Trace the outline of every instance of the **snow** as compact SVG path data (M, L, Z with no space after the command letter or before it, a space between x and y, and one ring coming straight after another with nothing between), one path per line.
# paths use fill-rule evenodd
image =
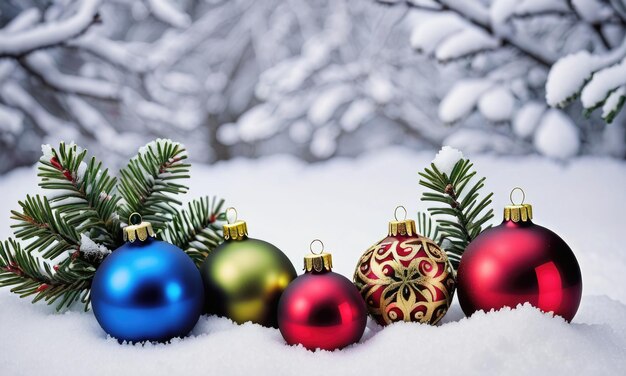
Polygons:
M566 159L571 157L577 155L580 147L580 139L577 126L560 110L553 109L549 109L543 117L535 134L534 140L534 144L538 151L546 156L559 159Z
M490 36L485 32L477 28L468 28L451 36L443 41L436 50L435 55L438 60L445 61L456 59L480 52L497 48L500 44L500 41Z
M626 84L626 58L620 63L599 71L594 74L591 79L584 88L581 93L581 101L584 107L589 108L595 107L607 97L611 91L621 86Z
M308 118L311 123L318 126L326 124L333 116L339 107L353 99L354 93L353 88L348 85L341 84L330 88L320 94L316 100L312 103L308 113Z
M497 87L488 91L482 95L478 103L478 109L484 117L493 122L502 122L510 119L512 115L514 107L514 97L509 89L502 87Z
M49 144L42 144L41 148L42 154L41 160L48 161L52 160L53 157L54 159L54 154L52 146Z
M322 159L327 158L333 155L337 148L337 139L339 132L337 128L331 125L327 125L317 129L313 134L311 143L310 148L311 153L317 157Z
M515 14L522 16L527 16L535 14L557 12L569 12L570 10L567 5L566 1L560 0L522 0L515 8Z
M604 3L603 1L593 0L571 0L572 5L575 9L578 15L586 21L590 23L598 23L603 21L611 17L613 12L609 5Z
M91 25L99 7L101 0L84 0L74 15L63 20L50 22L41 25L24 31L9 33L0 31L0 56L7 55L20 55L38 49L58 44L79 35Z
M594 57L586 51L581 51L577 53L565 56L555 63L550 70L546 84L546 100L549 105L554 106L563 104L580 90L588 78L596 68L596 64L594 64Z
M160 20L175 27L181 28L188 27L191 23L191 19L189 15L181 11L173 4L168 0L147 0L148 7L153 15Z
M495 224L501 220L500 209L507 204L510 188L520 185L525 189L528 202L534 205L535 222L554 230L568 242L580 263L584 284L582 306L571 324L526 307L464 318L456 299L439 327L401 323L382 329L370 321L361 343L338 352L313 352L285 345L278 330L251 324L236 325L224 318L202 317L190 337L165 345L120 345L102 332L92 314L80 312L80 306L66 314L54 314L50 307L23 299L0 288L0 330L5 340L0 341L0 370L7 375L162 375L322 375L405 374L415 372L417 363L442 375L579 375L622 374L626 366L626 273L626 258L622 237L626 201L615 198L615 187L626 187L626 162L589 156L572 160L565 169L560 163L533 156L522 158L483 156L470 156L479 174L487 176L485 189L494 192ZM418 172L429 164L434 152L386 149L355 159L338 158L310 166L286 155L252 160L237 159L208 166L193 165L190 198L213 193L227 198L227 203L245 211L251 236L270 241L285 251L298 270L312 238L320 237L333 252L335 271L350 278L360 254L387 233L387 222L393 219L393 208L402 203L412 216L425 205L419 199ZM1 203L4 212L17 207L17 200L37 191L35 168L21 168L0 179ZM0 239L10 235L9 214L0 216ZM390 165L396 172L390 189ZM282 227L286 220L299 226ZM63 346L41 346L61 342ZM72 359L68 364L68 348Z
M481 95L494 85L490 81L479 79L466 79L456 83L446 95L439 105L439 118L446 123L452 123L457 121L469 114L474 108Z
M281 124L272 115L272 109L270 105L266 104L260 104L253 108L242 116L238 121L238 130L240 139L246 142L250 142L267 138L274 134Z
M490 17L493 24L498 24L505 23L515 12L515 6L518 2L518 0L495 0L491 3L490 10Z
M535 101L533 102L529 102L522 107L517 113L512 124L512 129L517 136L523 139L528 138L535 132L540 120L546 109L545 104Z
M355 130L362 124L373 116L375 111L375 106L370 100L362 98L354 101L350 105L341 118L340 121L341 126L345 131L350 132Z
M467 27L467 23L457 16L452 14L442 14L444 15L427 18L416 26L413 30L410 41L413 48L421 52L430 53L434 52L435 48L446 38L462 30Z
M112 251L102 245L95 242L91 239L85 234L81 234L80 243L80 251L89 254L108 254Z
M25 117L18 111L9 107L0 104L0 134L5 133L13 134L17 135L22 131L24 127L23 122Z
M440 150L436 155L432 162L437 168L441 172L449 176L458 161L464 158L463 154L461 151L449 146L443 146Z
M606 118L614 111L615 111L623 100L626 95L626 86L622 86L611 93L604 104L602 108L602 116Z
M120 98L120 89L118 85L98 79L70 75L62 73L57 69L51 56L42 52L35 52L30 54L24 59L29 68L38 74L49 85L61 91L76 94L110 100Z
M546 100L549 105L554 106L563 105L574 96L585 86L580 96L584 106L590 108L608 95L609 87L615 88L620 85L611 86L614 79L620 82L626 81L626 63L622 60L626 52L626 39L620 46L603 55L592 55L586 51L581 51L566 56L558 60L551 68L546 83ZM590 81L597 80L591 89L587 89L589 85L585 83L592 77ZM588 94L583 94L586 89Z

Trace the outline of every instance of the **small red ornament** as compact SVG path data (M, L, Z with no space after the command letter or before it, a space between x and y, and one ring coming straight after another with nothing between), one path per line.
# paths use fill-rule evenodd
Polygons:
M504 221L500 225L485 231L470 243L462 256L457 276L459 302L465 314L469 316L478 310L488 311L492 309L497 310L506 306L514 308L519 304L529 303L545 312L551 312L571 321L577 311L581 299L582 289L581 271L572 250L557 234L532 222L532 205L523 204L506 206L504 210Z
M379 324L384 326L394 322L402 321L435 324L443 318L451 303L455 288L454 276L446 255L435 242L417 233L415 221L406 218L406 209L400 205L396 210L401 208L405 210L405 219L390 221L388 236L369 248L361 257L356 267L354 281L367 305L369 313Z
M278 321L280 332L287 343L291 345L300 344L310 350L320 349L331 350L339 349L359 341L365 330L367 318L367 313L365 305L358 291L351 281L339 274L332 272L332 258L330 254L322 252L318 254L305 255L305 273L291 282L281 297L278 308Z

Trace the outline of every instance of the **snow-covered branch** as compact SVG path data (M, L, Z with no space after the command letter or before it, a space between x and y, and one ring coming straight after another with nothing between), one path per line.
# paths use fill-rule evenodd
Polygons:
M120 86L101 80L85 77L70 75L62 73L57 69L51 57L43 52L34 52L19 60L22 66L29 72L42 81L47 86L55 90L71 94L76 94L106 100L118 100L120 97Z
M34 28L18 32L12 32L9 30L0 30L0 57L18 57L23 56L33 51L59 45L84 33L93 24L99 22L98 9L102 0L83 0L74 14L68 18L43 24Z

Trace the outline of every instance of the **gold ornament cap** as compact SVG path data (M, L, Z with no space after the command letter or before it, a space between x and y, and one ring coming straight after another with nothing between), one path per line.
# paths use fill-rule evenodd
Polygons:
M525 197L525 193L520 187L515 187L510 193L510 197L511 205L505 206L504 211L504 220L508 221L519 222L528 222L532 220L532 205L524 203ZM520 191L522 195L522 199L520 203L516 204L513 200L513 193L516 191Z
M149 237L156 237L155 233L150 222L143 222L142 217L139 213L132 213L129 217L128 222L130 224L123 229L123 237L124 241L134 242L137 238L141 241L145 241Z
M304 260L304 270L307 272L313 272L332 271L332 254L324 252L324 245L322 241L318 239L316 239L311 242L310 247L311 254L305 255ZM321 250L317 254L313 249L313 245L317 243L321 244Z
M226 211L226 215L228 223L223 225L223 235L225 240L242 240L248 238L247 222L237 219L238 215L237 210L233 207L229 207ZM234 212L234 220L231 221L229 218L229 212Z
M406 218L407 214L407 209L403 206L397 206L394 212L395 221L389 221L389 236L396 236L400 235L409 236L417 235L416 224L414 220L408 219ZM397 212L401 208L404 212L404 219L400 220L398 219Z

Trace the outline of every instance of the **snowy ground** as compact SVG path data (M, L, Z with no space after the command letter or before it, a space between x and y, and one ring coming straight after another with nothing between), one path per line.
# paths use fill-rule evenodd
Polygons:
M237 326L225 319L202 317L191 337L166 345L129 346L107 338L90 313L53 314L47 306L29 304L4 290L0 291L0 375L176 375L262 375L465 374L592 375L625 373L626 365L626 253L622 242L626 209L623 190L626 185L626 164L606 159L583 158L564 165L536 157L514 158L478 156L473 159L480 173L488 177L487 188L495 192L496 220L500 220L502 206L506 204L511 187L524 187L528 202L533 204L536 222L555 230L571 245L582 267L584 286L582 305L571 325L527 307L464 318L456 301L439 327L413 324L396 324L382 330L371 322L361 343L341 351L312 353L302 348L285 346L278 331L250 324ZM218 193L239 209L240 217L248 222L250 235L270 241L284 250L299 268L312 238L321 238L334 256L335 271L350 277L358 258L367 247L384 236L396 205L403 204L413 214L420 206L417 172L433 159L434 152L417 153L398 149L379 152L354 160L340 159L309 167L289 157L273 157L255 161L239 160L208 166L194 166L191 196ZM34 169L21 169L0 180L1 201L0 238L10 235L8 212L27 192L35 190L36 176Z

